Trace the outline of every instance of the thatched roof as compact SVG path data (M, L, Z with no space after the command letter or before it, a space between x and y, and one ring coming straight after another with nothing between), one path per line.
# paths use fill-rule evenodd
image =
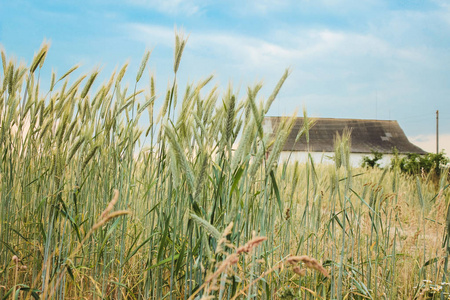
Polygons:
M424 150L410 143L397 121L379 120L347 119L319 118L314 118L315 123L309 132L309 150L313 152L333 152L336 133L342 134L347 127L351 132L351 153L371 153L372 150L384 153L392 153L395 147L401 153L408 153L427 154ZM307 145L305 136L301 137L295 144L295 139L303 124L303 118L297 118L292 131L289 136L283 151L307 151ZM264 131L269 132L275 132L282 117L266 117L263 122Z

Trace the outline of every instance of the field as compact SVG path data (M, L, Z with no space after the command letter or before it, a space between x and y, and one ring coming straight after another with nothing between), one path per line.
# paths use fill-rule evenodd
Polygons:
M75 68L60 76L52 74L49 91L40 91L40 71L48 51L47 44L42 47L29 67L17 65L2 52L2 69L0 76L0 197L0 299L71 299L350 299L440 299L449 297L448 261L450 220L447 216L449 199L446 170L438 182L426 173L415 177L401 174L397 165L390 169L353 169L348 164L350 138L344 135L336 140L335 166L315 164L312 160L302 166L293 162L278 163L278 156L293 124L293 116L287 117L274 136L264 134L261 123L289 72L285 73L271 95L264 100L259 93L261 85L249 87L245 97L240 100L231 86L223 93L211 86L212 77L179 90L176 76L186 40L177 34L174 55L174 76L158 111L153 110L157 101L154 78L147 78L145 70L150 53L145 54L133 86L129 90L122 82L126 65L93 91L98 73L72 78ZM139 120L143 114L150 119L143 129ZM301 134L307 135L312 122L307 122Z

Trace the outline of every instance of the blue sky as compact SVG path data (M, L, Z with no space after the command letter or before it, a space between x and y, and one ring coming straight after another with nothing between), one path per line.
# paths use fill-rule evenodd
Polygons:
M174 33L175 26L182 29L189 38L180 67L180 83L196 81L214 73L216 83L224 90L230 81L243 94L247 86L263 80L265 86L261 94L267 97L286 68L290 67L292 72L269 113L273 115L289 114L305 105L310 115L317 117L377 119L396 119L411 141L429 151L435 151L435 111L440 110L440 146L450 153L450 2L441 0L282 0L275 1L157 0L25 1L21 0L0 0L0 46L9 54L29 64L44 39L52 42L43 75L49 78L52 67L60 75L79 62L82 66L76 75L99 68L106 79L116 67L130 61L129 76L131 83L146 49L152 50L149 66L158 83L157 87L161 95L172 76Z

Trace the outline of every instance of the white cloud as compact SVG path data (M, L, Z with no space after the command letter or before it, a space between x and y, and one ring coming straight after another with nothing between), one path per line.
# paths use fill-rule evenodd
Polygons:
M201 50L211 56L216 56L222 59L231 60L244 64L263 66L268 67L282 63L289 65L304 64L310 65L315 62L326 62L352 65L360 58L366 61L372 59L376 60L387 59L394 64L403 63L414 63L414 65L431 65L436 61L430 48L426 46L422 47L409 46L406 42L399 46L393 41L382 37L384 33L371 31L363 33L348 31L328 29L305 29L299 27L288 30L274 30L265 34L264 38L223 31L211 31L207 29L190 33L188 46L192 51ZM172 46L174 33L173 28L137 23L127 25L130 35L136 39L149 41L149 37L165 45ZM392 30L396 32L396 28L385 28L381 31ZM268 5L269 1L263 1L260 5ZM173 0L174 5L178 4L178 0Z
M202 1L180 0L127 0L129 4L143 7L158 11L167 14L171 15L175 15L180 14L190 16L200 13L201 9L205 6L207 1Z
M283 9L287 7L292 4L291 1L287 0L280 0L276 1L270 0L252 0L250 1L238 1L239 5L241 9L243 8L248 12L252 12L258 14L264 14L271 13L277 10Z
M297 50L278 45L265 40L243 35L220 32L196 32L190 33L188 31L189 37L187 48L194 53L207 54L211 56L235 63L239 63L246 66L266 66L280 61L284 61L295 58L298 54ZM169 47L173 47L174 39L174 29L162 26L135 23L126 25L129 36L136 40L143 42L154 41Z
M192 34L190 39L191 47L195 50L207 49L211 53L220 53L221 55L227 55L226 59L231 59L244 65L259 66L266 66L273 63L291 58L295 55L295 50L260 39L252 37L246 36L223 33L204 33L202 34Z
M137 41L141 42L145 44L149 43L161 44L168 47L173 47L174 43L174 39L175 27L171 28L163 26L155 25L148 25L137 23L130 23L124 25L126 31L129 37Z
M223 32L190 32L188 47L192 50L206 50L212 55L238 61L245 64L261 65L276 64L280 62L287 62L294 63L299 60L307 60L313 58L325 58L330 55L340 54L345 56L364 55L370 54L376 56L392 56L394 51L394 56L417 59L417 56L412 57L412 53L406 50L394 50L385 42L372 36L328 30L300 30L285 36L288 45L271 41L271 35L266 39L257 38L252 36ZM126 25L130 36L143 42L154 40L167 46L173 46L174 29L168 27L135 23Z
M436 151L436 135L430 134L426 135L423 135L411 136L407 138L414 144L426 151L429 152L435 153ZM444 150L447 156L450 156L450 134L440 134L439 137L439 151Z
M256 79L264 79L270 90L286 67L292 67L293 71L277 101L284 101L282 105L275 103L273 107L286 107L290 111L304 103L314 115L331 117L375 118L379 117L388 119L417 114L423 111L423 105L428 105L430 109L444 109L449 105L438 107L428 99L439 101L442 82L431 78L446 78L445 61L450 61L450 55L442 52L431 45L418 46L407 41L400 43L383 33L387 28L383 28L378 31L356 32L330 29L302 28L298 27L283 31L279 29L268 32L262 37L237 33L207 29L192 31L188 29L189 39L185 52L183 62L189 71L189 78L195 80L215 71L220 77L247 85L252 83ZM173 50L174 38L174 28L135 23L126 25L128 33L135 39L142 42L154 41ZM421 133L430 132L430 128L419 125L412 125L409 133L413 132ZM283 111L274 111L275 115Z

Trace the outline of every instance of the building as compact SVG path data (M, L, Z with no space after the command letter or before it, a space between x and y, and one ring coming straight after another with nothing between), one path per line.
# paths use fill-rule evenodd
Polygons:
M372 151L376 151L382 153L383 157L380 162L382 166L388 165L393 155L394 147L401 154L413 153L422 154L428 153L416 146L409 141L397 121L387 120L340 119L328 118L314 118L314 123L309 132L309 145L304 134L296 143L295 139L299 131L303 125L304 119L299 116L296 120L282 152L280 156L281 161L287 160L305 162L307 159L308 148L311 155L316 163L332 163L334 154L334 144L336 133L342 135L345 129L350 130L351 134L350 162L352 166L360 166L364 156L371 156ZM263 122L264 131L268 133L274 133L283 117L266 117Z

